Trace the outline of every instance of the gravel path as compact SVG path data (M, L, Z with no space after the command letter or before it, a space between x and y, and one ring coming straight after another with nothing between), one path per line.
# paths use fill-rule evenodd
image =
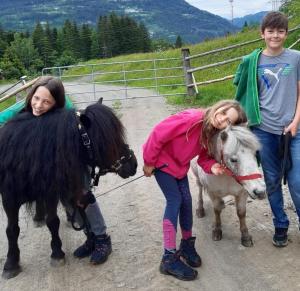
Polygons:
M164 206L163 196L153 178L142 178L97 199L100 204L108 225L108 231L112 238L113 252L105 264L98 266L90 265L88 259L77 260L72 255L72 251L84 241L84 235L68 227L62 210L60 210L61 225L60 232L66 254L66 265L56 268L50 267L50 236L46 227L35 228L30 215L22 208L20 219L21 231L19 241L21 252L21 264L24 271L15 278L7 281L0 279L0 291L49 290L164 290L237 291L246 290L300 290L300 236L294 211L289 206L287 211L291 221L289 245L283 249L278 249L272 246L271 239L273 229L269 207L267 201L249 201L247 217L249 230L254 240L254 248L241 247L239 228L234 206L229 201L223 213L223 240L215 243L211 239L211 228L213 212L212 207L207 198L205 199L206 217L199 219L194 216L194 233L197 237L196 245L203 259L203 265L199 270L199 279L192 282L184 282L168 276L161 275L158 270L162 252L162 240L161 223ZM141 147L153 125L177 109L164 103L163 98L128 99L119 103L111 103L116 109L126 128L130 145L136 152L139 162L138 176L142 174ZM100 185L96 190L96 196L126 181L113 174L100 178ZM7 248L7 242L5 233L6 217L1 206L0 217L0 266L4 264ZM197 194L195 179L190 175L191 189L195 205Z

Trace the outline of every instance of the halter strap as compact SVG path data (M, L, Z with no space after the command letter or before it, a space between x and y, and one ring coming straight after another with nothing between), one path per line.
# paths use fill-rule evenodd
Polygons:
M224 171L227 175L233 177L239 184L242 181L250 180L254 180L257 179L262 178L262 175L259 173L255 173L247 175L235 175L228 167L223 164L222 165Z
M223 168L226 175L230 176L236 180L240 185L242 181L253 180L257 179L262 178L262 175L259 173L255 173L247 175L235 175L226 165L224 161L223 148L221 151L221 165Z

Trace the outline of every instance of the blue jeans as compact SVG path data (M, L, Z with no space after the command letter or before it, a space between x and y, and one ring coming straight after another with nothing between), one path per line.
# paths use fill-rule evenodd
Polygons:
M284 204L281 181L281 166L282 160L279 156L280 135L278 135L266 132L257 128L253 128L252 131L258 138L262 146L262 147L259 153L262 167L266 184L269 202L273 213L273 223L276 228L288 228L289 224L289 220L284 210ZM292 200L295 206L298 217L300 217L300 133L298 132L296 136L292 138L290 148L292 166L287 175L287 181Z

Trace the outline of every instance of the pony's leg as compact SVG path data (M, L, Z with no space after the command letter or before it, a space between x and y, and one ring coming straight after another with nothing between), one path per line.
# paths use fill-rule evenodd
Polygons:
M51 201L51 203L48 202L46 207L47 213L46 220L46 224L51 234L51 247L52 251L51 256L51 264L52 266L56 266L63 265L65 262L65 254L62 250L62 244L61 240L59 236L59 229L60 221L57 215L57 211L58 201Z
M204 189L201 183L197 179L197 184L199 189L198 198L198 206L196 210L196 214L198 218L201 218L205 216L205 212L203 204L203 191Z
M247 192L244 192L239 195L235 197L236 203L236 208L238 219L239 217L241 236L241 244L246 247L252 247L253 245L253 243L251 235L249 235L248 230L246 223L246 207L247 199L248 195Z
M214 211L214 215L215 221L214 219L212 234L212 238L214 241L218 241L222 239L222 235L221 218L221 214L222 210L224 207L224 203L223 199L219 197L215 197L212 195L210 195L210 196L212 200Z
M36 202L36 212L33 219L34 223L36 227L40 227L44 225L45 223L45 205L43 200L39 199L37 199Z
M19 211L20 206L14 203L13 204L9 203L5 200L3 200L3 206L7 216L8 221L6 231L8 242L8 250L6 262L5 262L2 275L3 278L8 279L12 278L16 276L21 272L21 268L19 264L20 256L20 251L18 245L18 238L20 230L18 223L18 219Z

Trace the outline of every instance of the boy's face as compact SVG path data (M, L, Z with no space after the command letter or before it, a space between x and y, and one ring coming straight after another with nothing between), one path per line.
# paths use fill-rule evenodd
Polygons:
M266 45L268 49L277 50L278 50L282 49L285 41L287 37L287 32L285 29L277 28L271 28L267 27L261 34L261 36L265 41Z

